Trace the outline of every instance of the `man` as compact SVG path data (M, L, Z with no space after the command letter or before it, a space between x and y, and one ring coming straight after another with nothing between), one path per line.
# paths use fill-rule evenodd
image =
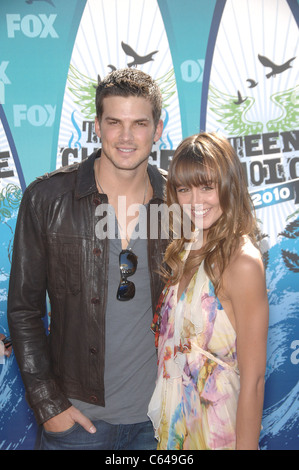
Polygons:
M149 75L135 69L126 69L112 72L97 86L95 130L102 143L102 148L81 163L60 169L33 182L26 191L21 204L15 236L8 302L8 319L14 350L24 381L28 403L33 409L38 423L43 425L41 449L156 449L153 430L147 416L147 406L154 387L156 372L156 357L150 327L155 306L162 287L158 272L167 240L137 237L140 227L136 225L136 216L129 209L133 203L149 213L152 205L163 203L164 177L158 169L147 164L152 144L161 137L163 124L160 118L162 103L160 90ZM106 215L101 209L109 203L115 223L115 237L107 236L101 223ZM42 318L45 314L45 297L47 290L51 305L51 323L49 337L45 333ZM120 201L125 201L128 215L124 214Z

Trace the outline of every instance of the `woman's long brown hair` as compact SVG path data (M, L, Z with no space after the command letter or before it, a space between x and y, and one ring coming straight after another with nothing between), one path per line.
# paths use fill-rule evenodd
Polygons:
M175 285L180 279L184 272L197 266L204 260L205 271L212 282L217 293L221 285L222 275L232 255L240 245L244 236L248 236L255 245L258 230L253 207L247 188L243 167L236 153L228 141L220 134L204 132L184 139L178 147L171 162L168 173L167 190L167 205L178 204L177 187L182 186L189 187L203 185L216 184L222 213L220 217L209 229L206 243L200 251L199 255L183 263L180 256L187 241L184 237L173 239L166 251L164 260L171 270L170 282Z

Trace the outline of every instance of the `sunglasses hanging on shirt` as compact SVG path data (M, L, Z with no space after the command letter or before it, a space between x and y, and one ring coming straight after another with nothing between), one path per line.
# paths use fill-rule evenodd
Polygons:
M119 256L119 266L120 270L121 278L117 293L117 300L124 301L130 300L134 298L135 294L135 284L127 279L127 278L131 276L136 272L137 266L137 257L131 250L125 249L127 250L122 250Z

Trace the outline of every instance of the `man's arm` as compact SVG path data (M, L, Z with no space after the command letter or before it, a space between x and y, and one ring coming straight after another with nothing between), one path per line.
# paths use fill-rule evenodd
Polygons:
M31 201L29 187L26 191L21 203L15 234L8 298L8 324L13 343L14 350L26 391L26 399L33 410L38 423L42 423L72 406L69 400L63 395L56 382L51 369L51 362L48 347L48 341L43 321L46 311L46 293L47 281L46 277L47 253L44 233Z

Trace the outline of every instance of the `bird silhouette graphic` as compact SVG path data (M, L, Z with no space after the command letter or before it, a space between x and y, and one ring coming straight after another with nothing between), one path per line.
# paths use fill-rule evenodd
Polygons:
M257 86L258 85L258 81L257 83L254 79L248 79L246 80L249 84L248 88L249 86L249 88L253 88Z
M127 64L130 67L144 64L150 61L154 60L152 56L158 52L159 51L154 51L144 56L141 56L136 53L132 48L132 47L122 41L121 44L124 51L126 55L133 57L133 61Z
M266 77L269 78L272 76L274 77L278 74L283 72L288 69L292 67L291 62L297 57L294 57L290 59L283 64L282 65L278 65L276 64L266 57L258 54L258 57L263 66L267 67L272 68L272 71L266 74Z
M234 104L239 105L246 101L247 100L247 96L246 98L242 98L241 92L238 89L238 101L234 101Z

